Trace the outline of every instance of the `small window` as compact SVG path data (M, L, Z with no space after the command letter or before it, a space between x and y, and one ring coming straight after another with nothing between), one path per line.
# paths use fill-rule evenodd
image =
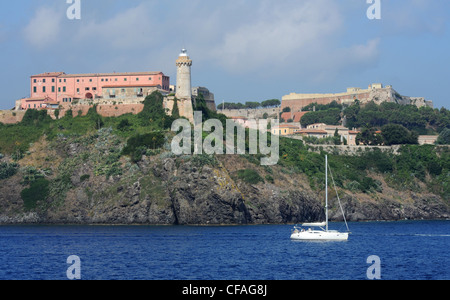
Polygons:
M127 81L127 78L124 78L124 81Z
M79 81L81 80L77 79L77 83L81 82Z
M66 87L64 85L63 89L63 92L66 92Z
M136 78L136 81L139 81L139 78Z
M56 92L55 91L55 86L52 86L52 93Z
M52 83L56 82L55 81L54 77L52 80Z
M89 82L92 82L92 79L89 79Z
M36 93L37 91L37 87L33 87L33 92Z
M38 80L34 79L33 82L36 83L37 81Z
M47 82L46 81L46 79L43 79L43 83Z
M46 87L44 85L43 87L43 93L47 92L46 91Z

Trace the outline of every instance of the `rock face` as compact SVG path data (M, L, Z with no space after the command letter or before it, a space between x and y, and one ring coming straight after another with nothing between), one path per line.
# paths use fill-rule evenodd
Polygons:
M76 143L62 143L58 146L52 146L54 157L58 157L59 161L52 174L47 176L50 183L48 198L43 202L38 202L34 209L26 210L20 192L28 186L23 184L24 170L0 182L0 224L134 224L167 225L279 224L324 221L323 197L311 191L308 182L298 174L287 175L277 166L270 170L250 162L245 158L238 156L214 157L173 157L164 153L145 157L137 164L133 164L124 157L116 156L109 150L114 141L106 134L97 136L97 143L87 143L81 140ZM428 219L450 218L449 205L439 197L431 194L410 194L407 199L400 199L379 194L361 199L361 195L346 195L341 200L348 221L377 220ZM267 180L251 185L237 175L237 170L254 169ZM330 220L341 221L342 215L335 199L330 198ZM51 165L56 163L44 159L41 163Z
M199 225L248 224L296 223L323 218L323 210L320 203L306 192L292 191L285 191L274 185L236 183L223 167L198 166L191 162L179 164L174 157L152 163L147 157L140 164L141 171L127 179L119 176L113 178L97 177L80 183L80 175L88 172L85 166L79 166L71 177L73 188L67 191L63 204L53 199L35 211L28 212L21 209L23 203L20 197L20 184L16 184L16 190L10 186L19 181L19 175L7 180L11 185L1 187L0 201L2 208L0 215L0 223L6 224L17 223L82 224L122 224ZM8 189L9 193L2 193Z

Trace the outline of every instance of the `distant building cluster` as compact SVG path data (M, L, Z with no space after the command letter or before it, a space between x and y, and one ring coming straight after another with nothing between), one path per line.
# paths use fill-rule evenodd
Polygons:
M177 73L177 85L170 85L170 77L161 72L97 73L93 74L67 74L63 72L53 72L34 75L30 76L30 97L21 99L16 101L15 110L42 109L53 110L61 108L68 109L75 105L93 106L93 104L114 105L118 113L129 113L128 107L122 105L128 105L141 104L146 97L155 91L160 91L165 97L164 106L171 113L176 97L180 115L193 120L193 105L201 95L209 109L216 110L214 94L205 87L191 87L191 71L192 61L184 48L176 61Z
M304 94L292 93L283 97L282 98L282 109L289 107L292 112L301 112L304 107L315 103L324 105L329 104L335 101L339 104L352 104L356 99L362 103L366 103L370 101L373 101L378 104L385 102L393 102L406 105L409 104L419 106L417 107L428 106L433 107L433 102L426 100L422 97L411 97L403 96L396 92L391 85L384 86L380 83L373 83L365 89L354 87L347 88L347 91L342 93L314 94Z
M51 73L44 73L31 76L30 89L30 97L19 100L21 102L15 107L23 110L32 109L53 108L59 105L67 104L84 99L90 100L109 99L140 99L141 102L145 96L156 90L168 93L170 84L170 78L161 72L108 73L98 74L67 74L63 72L55 72Z

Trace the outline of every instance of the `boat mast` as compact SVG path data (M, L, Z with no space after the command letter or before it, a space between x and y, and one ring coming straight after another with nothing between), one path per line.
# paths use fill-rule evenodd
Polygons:
M325 193L326 197L325 196L326 200L325 209L326 211L326 231L328 231L328 171L327 173L328 167L328 159L326 154L325 156L325 167L326 179L325 177L326 185Z

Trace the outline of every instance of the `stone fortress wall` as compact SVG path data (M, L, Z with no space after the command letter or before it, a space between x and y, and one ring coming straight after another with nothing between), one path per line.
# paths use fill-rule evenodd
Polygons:
M426 106L433 107L432 101L428 101L422 97L414 97L402 96L389 85L385 87L381 84L370 84L368 89L364 89L352 87L347 89L347 92L330 94L302 94L292 93L283 97L281 109L289 106L293 112L300 111L305 107L313 103L322 104L329 104L334 101L340 104L350 104L357 100L359 100L363 104L373 100L376 104L380 104L384 102L393 102L405 105L415 105L419 107Z

